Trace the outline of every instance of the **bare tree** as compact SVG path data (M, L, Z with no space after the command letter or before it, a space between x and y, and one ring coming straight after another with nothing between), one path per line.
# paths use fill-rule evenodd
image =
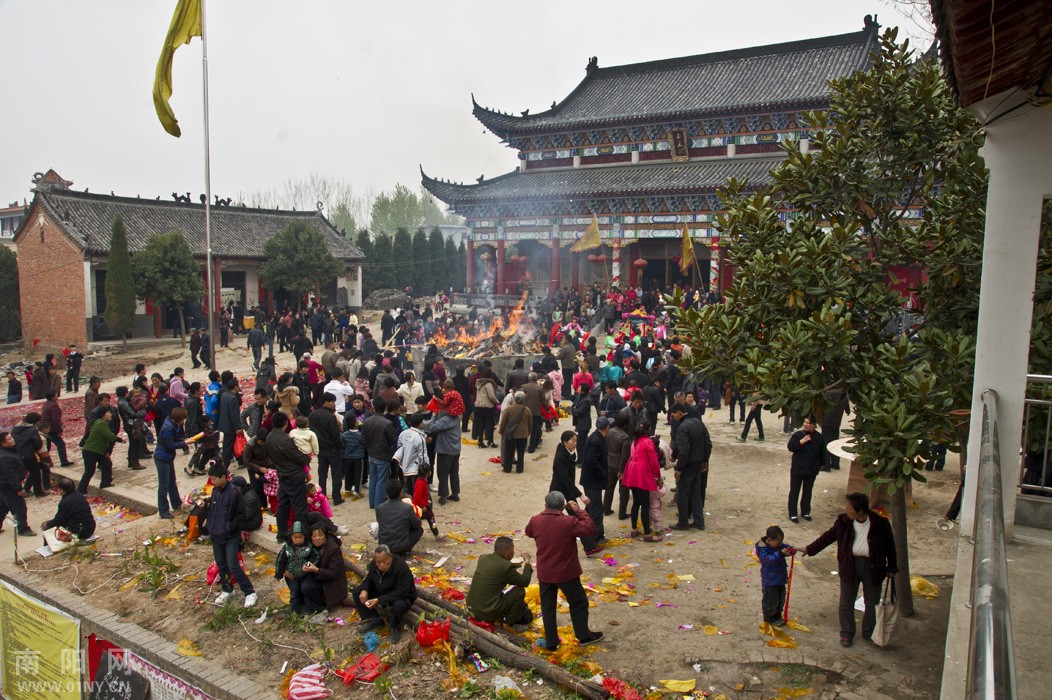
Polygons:
M935 28L932 16L929 0L880 0L881 3L894 9L909 20L909 25L899 27L900 31L907 35L911 42L922 52L930 46L935 39Z
M317 210L319 206L328 219L339 229L352 236L360 226L370 220L372 204L375 198L374 189L370 186L365 193L358 195L350 184L336 177L317 172L312 172L304 177L291 177L277 188L238 194L237 200L249 206L266 209L276 208L309 211Z

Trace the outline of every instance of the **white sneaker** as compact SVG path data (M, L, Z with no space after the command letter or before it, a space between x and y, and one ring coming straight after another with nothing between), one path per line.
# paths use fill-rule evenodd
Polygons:
M215 602L216 605L225 605L233 593L229 592L221 592L216 599Z
M258 598L257 594L254 592L247 595L245 599L244 606L246 608L252 608L257 602Z

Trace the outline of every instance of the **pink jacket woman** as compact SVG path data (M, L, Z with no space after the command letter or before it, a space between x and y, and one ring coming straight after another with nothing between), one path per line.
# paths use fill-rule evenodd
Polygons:
M639 488L649 491L657 490L660 476L660 468L654 444L650 437L643 436L635 439L632 446L631 453L621 480L622 485L627 488Z

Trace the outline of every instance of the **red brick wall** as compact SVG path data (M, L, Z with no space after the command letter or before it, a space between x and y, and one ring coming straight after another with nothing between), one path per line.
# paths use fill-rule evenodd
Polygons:
M25 227L18 241L18 266L23 342L29 347L35 338L40 340L39 350L43 347L59 348L72 341L84 348L87 342L86 331L83 253L65 236L38 207L30 213L30 224ZM38 223L42 219L44 223L42 230Z

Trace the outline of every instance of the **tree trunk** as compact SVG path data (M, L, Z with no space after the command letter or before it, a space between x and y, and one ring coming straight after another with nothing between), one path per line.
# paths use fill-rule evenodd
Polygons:
M179 334L181 341L181 347L186 348L185 327L186 329L183 309L181 303L176 305L179 322Z
M418 598L411 611L420 614L426 614L434 617L446 615L450 618L450 639L468 641L484 655L497 659L504 665L522 670L531 670L550 682L555 683L586 700L605 700L607 692L598 684L581 678L515 644L500 634L495 634L473 625L466 619L466 611L429 590L417 588ZM365 569L358 563L345 559L347 568L362 579L365 575Z
M891 497L890 509L892 530L896 549L898 572L895 578L898 611L903 615L910 616L914 615L914 609L910 579L910 568L909 561L906 492L905 488L900 488Z

